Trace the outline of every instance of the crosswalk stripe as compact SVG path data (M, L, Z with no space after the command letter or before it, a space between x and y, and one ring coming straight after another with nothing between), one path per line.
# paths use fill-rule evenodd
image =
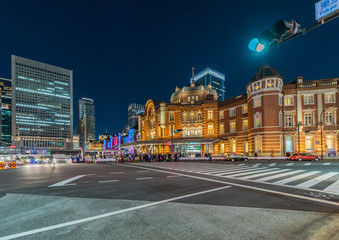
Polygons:
M224 173L236 171L252 170L254 169L244 168L233 168L231 169L226 169L218 171L208 171L202 172L200 173L207 174L215 174Z
M216 174L214 175L219 176L223 176L223 175L236 173L245 172L253 171L253 169L242 169L244 170L230 171L226 171L222 173ZM263 167L261 168L255 168L256 170L267 169L267 167Z
M215 169L203 170L204 171L199 170L195 170L195 171L199 171L199 173L216 173L226 171L230 171L244 169L244 167L238 167L234 168L225 168L221 169L217 170L219 169Z
M313 179L311 179L305 182L301 183L295 186L300 187L308 188L313 186L321 182L338 174L339 173L333 172L329 172L331 173L327 173L317 177Z
M324 163L321 165L331 165L331 163Z
M258 177L267 175L274 174L282 172L290 171L292 169L281 169L283 170L279 170L267 172L256 174L248 176L242 177L242 179L250 179Z
M290 163L286 164L286 166L291 166L295 164L293 163Z
M275 166L276 164L277 163L272 163L267 166Z
M261 163L257 163L257 164L252 165L255 167L256 167L260 165L261 165Z
M339 180L335 182L323 190L326 191L332 192L339 193Z
M240 164L237 166L244 166L246 164Z
M298 180L309 176L314 175L318 173L320 173L320 171L313 171L309 172L302 174L292 177L284 179L274 182L274 184L284 184L295 181L296 180Z
M296 170L294 171L285 173L277 174L279 175L270 176L258 179L256 179L256 181L265 182L263 181L268 181L273 179L282 177L298 173L306 171L304 170Z
M243 173L239 173L227 176L230 177L235 177L244 175L248 175L250 174L263 172L272 171L272 169L265 169L261 170L257 170ZM279 169L277 168L272 168L275 169Z
M306 163L303 165L307 166L311 165L311 163Z

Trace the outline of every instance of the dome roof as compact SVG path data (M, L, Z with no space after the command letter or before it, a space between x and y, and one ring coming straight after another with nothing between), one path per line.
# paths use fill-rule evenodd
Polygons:
M272 68L268 65L266 64L262 64L258 69L256 73L252 79L252 81L256 81L262 79L266 77L277 77L281 78L281 77L278 71Z
M193 88L192 85L187 85L172 94L171 99L179 94L184 93L182 92L186 92L203 91L210 92L212 94L217 94L217 93L215 89L208 89L208 87L201 84L195 84Z

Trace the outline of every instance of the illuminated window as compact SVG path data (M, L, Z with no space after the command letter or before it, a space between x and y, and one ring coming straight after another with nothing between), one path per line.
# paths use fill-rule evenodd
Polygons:
M230 147L231 153L235 153L236 151L236 141L237 140L234 139L230 140Z
M304 95L304 103L305 105L314 104L314 95Z
M213 124L209 124L208 127L208 135L213 135L214 133L214 128Z
M225 153L225 150L223 142L221 145L220 143L220 151L221 153Z
M242 112L243 114L248 113L248 105L246 104L245 103L242 107Z
M224 119L224 111L220 111L219 113L219 117L220 119Z
M315 150L314 147L314 136L309 136L311 135L305 137L305 145L306 151L311 151L311 152Z
M188 98L188 101L190 101L190 95Z
M236 122L234 121L235 122L231 122L229 123L230 127L230 133L235 133L236 131Z
M198 113L198 121L202 121L202 113Z
M197 97L199 96L196 96L196 100L197 102L199 98Z
M245 119L243 120L242 121L242 130L244 131L248 130L248 121L249 120Z
M260 97L256 97L255 99L254 97L254 103L253 101L254 105L254 108L262 106L261 105L261 98Z
M262 152L262 137L260 136L256 136L255 139L255 152L259 153Z
M248 153L248 142L246 139L243 143L243 151L244 153Z
M207 120L208 119L213 119L213 110L208 110Z
M219 129L219 134L224 134L224 124L220 124Z
M279 96L279 104L281 107L282 103L282 96Z
M335 103L335 93L325 93L325 103Z
M284 101L284 105L287 106L293 106L294 104L294 97L292 96L285 96Z
M336 149L335 142L335 135L327 135L326 138L326 145L327 149Z
M169 113L169 121L174 121L174 113Z

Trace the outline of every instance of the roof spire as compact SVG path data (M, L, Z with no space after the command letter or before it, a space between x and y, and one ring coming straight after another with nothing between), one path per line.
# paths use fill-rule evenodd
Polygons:
M194 83L194 67L192 67L192 83Z

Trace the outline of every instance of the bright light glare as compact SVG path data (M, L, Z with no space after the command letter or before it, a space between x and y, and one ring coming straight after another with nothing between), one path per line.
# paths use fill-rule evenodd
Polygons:
M250 50L257 52L256 51L256 46L258 45L259 41L259 39L257 38L255 38L251 40L248 46Z
M256 51L259 52L263 51L265 47L263 44L259 43L258 43L256 47Z

